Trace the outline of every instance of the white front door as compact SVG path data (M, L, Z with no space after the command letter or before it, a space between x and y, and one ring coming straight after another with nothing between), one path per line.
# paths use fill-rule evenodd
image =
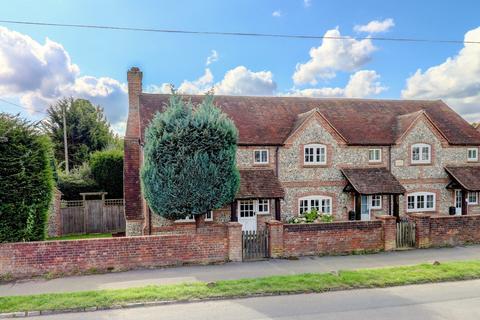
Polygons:
M461 215L462 213L462 190L455 190L455 201L456 215Z
M370 215L371 207L370 209L371 200L371 196L362 195L361 198L361 220L364 221L369 221L370 219Z
M238 222L242 224L242 231L257 231L257 221L255 201L253 200L239 200L238 203Z

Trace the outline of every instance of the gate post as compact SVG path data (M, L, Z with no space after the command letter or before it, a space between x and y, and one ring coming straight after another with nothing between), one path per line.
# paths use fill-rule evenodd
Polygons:
M396 218L395 216L385 215L379 215L375 217L382 221L383 227L384 252L385 251L391 251L395 249L396 247Z
M271 258L279 258L283 257L284 245L283 240L283 223L275 220L271 220L266 223L268 231L268 244L269 242L268 251L268 256Z
M430 247L430 215L422 213L412 213L411 216L415 222L415 232L416 248L426 248Z
M228 251L228 257L229 261L236 262L241 262L243 253L242 238L242 225L237 222L229 222L225 225L227 225L227 229Z

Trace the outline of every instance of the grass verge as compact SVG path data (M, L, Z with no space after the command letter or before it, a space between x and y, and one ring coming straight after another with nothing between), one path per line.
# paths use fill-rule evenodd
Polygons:
M361 288L371 288L448 281L473 279L480 278L480 260L443 263L438 265L426 264L411 266L374 269L363 269L352 271L341 271L337 273L308 274L266 277L262 278L220 281L212 283L189 283L114 290L106 290L22 296L0 297L0 312L59 310L74 308L107 307L129 303L155 301L184 301L194 299L241 297L256 295L265 295L286 294L320 292Z
M75 234L62 236L56 237L47 237L46 241L47 240L76 240L81 239L100 238L108 238L112 237L112 233L96 233L94 234Z

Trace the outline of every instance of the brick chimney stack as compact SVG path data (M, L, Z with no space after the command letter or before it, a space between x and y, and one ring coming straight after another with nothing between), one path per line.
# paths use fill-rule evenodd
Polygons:
M142 80L143 74L138 67L133 67L127 72L128 90L128 95L129 107L127 127L126 136L131 137L140 137L140 129L139 106L139 97L142 92Z
M143 230L145 226L144 209L143 198L141 194L140 177L140 168L142 164L142 152L140 142L141 137L140 118L140 95L142 92L142 73L138 67L133 67L127 72L128 88L128 95L129 107L126 134L124 140L125 157L124 158L124 204L126 223L126 236L136 236L143 235Z

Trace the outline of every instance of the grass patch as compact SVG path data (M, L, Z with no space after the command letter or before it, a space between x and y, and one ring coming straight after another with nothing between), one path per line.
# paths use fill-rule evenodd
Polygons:
M47 237L47 240L76 240L81 239L100 238L108 238L112 237L112 233L96 233L94 234L74 234L56 237Z
M0 297L0 312L51 310L58 310L71 308L100 307L105 307L127 303L153 301L182 301L196 299L242 297L257 295L291 294L295 293L316 292L361 288L371 288L446 281L461 280L480 278L480 260L452 262L435 265L429 264L423 264L412 266L396 267L373 269L364 269L352 271L341 271L337 273L308 274L266 277L262 278L220 281L212 283L189 283L114 290L107 290L22 296Z

